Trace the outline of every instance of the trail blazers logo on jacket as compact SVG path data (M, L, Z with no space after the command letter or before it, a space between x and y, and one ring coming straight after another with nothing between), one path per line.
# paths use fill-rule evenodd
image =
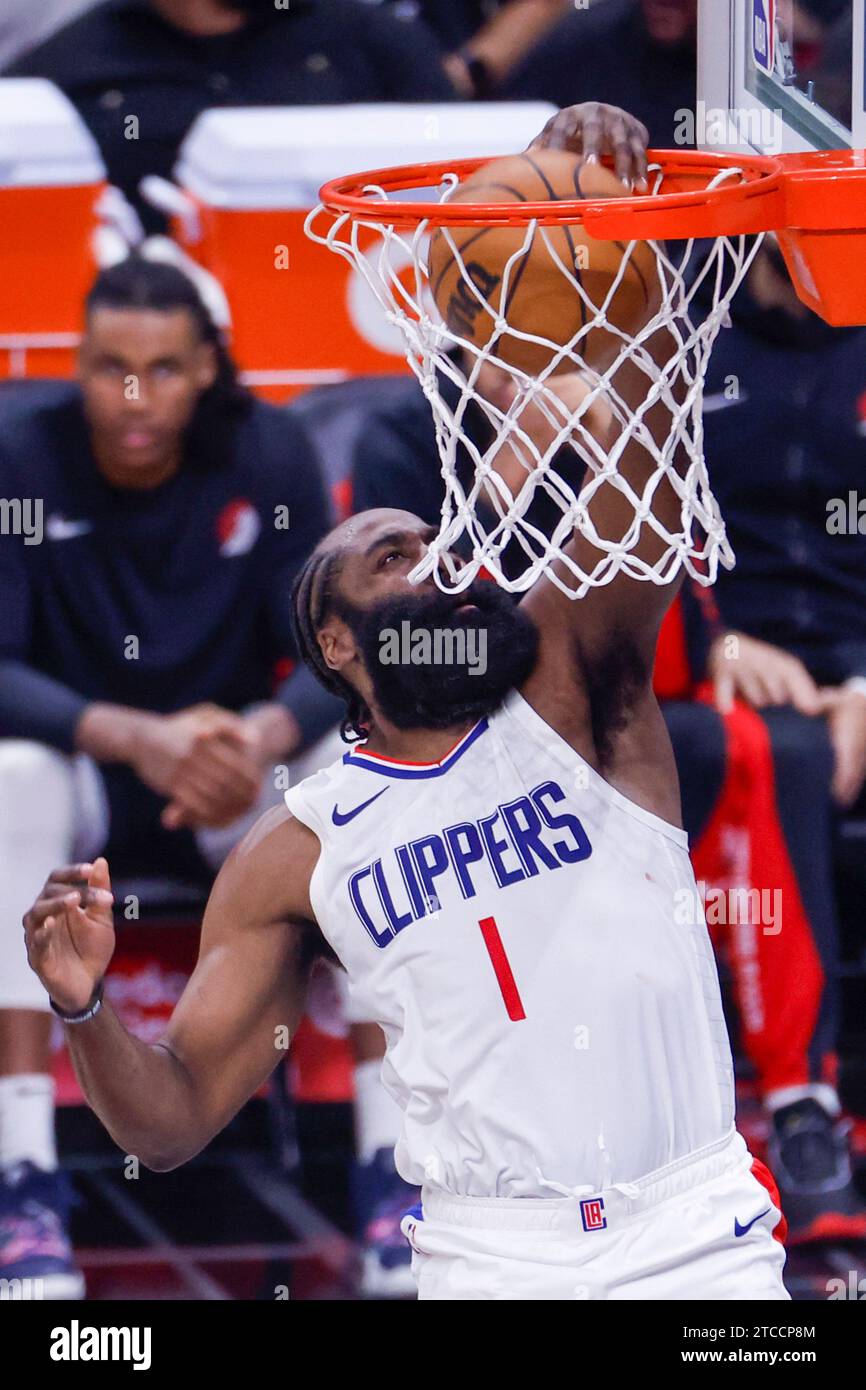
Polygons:
M216 529L220 555L231 557L243 555L251 550L258 538L261 530L261 523L259 515L254 506L246 499L235 499L224 507L217 518Z

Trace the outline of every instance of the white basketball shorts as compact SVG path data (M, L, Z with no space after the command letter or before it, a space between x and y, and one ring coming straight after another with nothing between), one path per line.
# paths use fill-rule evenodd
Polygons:
M634 1182L592 1195L548 1199L464 1198L424 1189L421 1206L403 1218L402 1229L413 1248L413 1270L422 1300L701 1300L768 1301L789 1299L782 1280L785 1227L775 1183L765 1165L754 1159L736 1131L723 1140Z

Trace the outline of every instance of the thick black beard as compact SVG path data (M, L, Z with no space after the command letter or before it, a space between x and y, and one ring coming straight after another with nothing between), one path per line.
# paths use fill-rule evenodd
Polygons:
M477 581L459 594L401 594L383 600L370 609L362 609L345 601L338 606L340 614L352 630L373 685L374 701L383 716L400 730L449 728L484 717L498 708L508 693L526 680L536 665L539 637L535 624L508 593L489 581ZM408 622L413 633L447 630L482 631L486 634L486 671L473 674L467 664L384 664L380 658L384 630L402 631L401 623ZM456 611L469 602L475 609Z

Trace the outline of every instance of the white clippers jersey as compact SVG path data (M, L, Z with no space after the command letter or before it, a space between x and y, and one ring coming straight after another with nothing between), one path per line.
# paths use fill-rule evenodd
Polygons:
M684 835L614 790L513 691L498 712L477 724L439 764L401 763L357 748L285 794L288 807L318 835L323 848L310 887L318 924L350 975L355 1015L380 1022L388 1041L382 1079L405 1113L396 1164L407 1181L473 1197L552 1196L560 1187L599 1190L641 1177L722 1138L733 1127L733 1073L715 966Z

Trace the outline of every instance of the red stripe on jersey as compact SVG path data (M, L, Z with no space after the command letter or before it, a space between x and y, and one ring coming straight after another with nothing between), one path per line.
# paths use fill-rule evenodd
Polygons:
M510 1021L521 1021L526 1017L518 989L494 917L479 920L479 924L496 976Z

